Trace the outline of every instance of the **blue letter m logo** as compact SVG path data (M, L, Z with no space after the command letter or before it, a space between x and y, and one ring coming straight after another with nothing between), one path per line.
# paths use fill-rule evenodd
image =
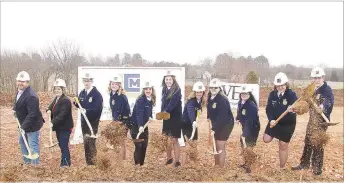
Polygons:
M142 91L140 89L140 74L124 74L124 87L127 92L138 92Z

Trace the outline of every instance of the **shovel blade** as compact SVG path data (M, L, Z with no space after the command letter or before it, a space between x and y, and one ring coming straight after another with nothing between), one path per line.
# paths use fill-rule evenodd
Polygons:
M84 136L92 138L97 138L99 137L95 135L91 135L87 134Z
M34 160L38 158L40 156L36 153L29 155L24 155L24 157L29 159Z

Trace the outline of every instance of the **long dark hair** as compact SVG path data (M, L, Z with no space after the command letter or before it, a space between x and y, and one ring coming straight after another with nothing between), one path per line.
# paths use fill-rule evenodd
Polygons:
M169 94L168 94L166 99L170 99L176 91L180 88L178 82L177 84L176 78L175 76L170 76L171 77L172 77L173 83L171 88ZM163 76L162 86L164 91L167 87L165 83L165 78L169 76L166 76L164 78Z
M246 100L249 100L255 103L256 106L258 106L258 105L253 94L251 93L253 92L248 92L249 95L249 99ZM240 104L242 101L241 96L241 92L239 95L239 100L238 104Z

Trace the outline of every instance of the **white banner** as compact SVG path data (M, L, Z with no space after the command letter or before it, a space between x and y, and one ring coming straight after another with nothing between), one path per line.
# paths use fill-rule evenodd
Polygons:
M259 96L260 88L258 84L249 84L233 83L229 83L221 82L222 87L221 87L225 94L228 98L232 109L237 109L239 100L239 96L241 89L242 86L246 86L252 89L252 94L253 94L256 100L257 104L259 104Z
M123 77L123 81L122 85L126 92L127 97L131 108L131 114L137 98L141 93L142 91L141 81L149 79L153 83L156 94L156 105L153 109L153 117L155 120L156 113L161 111L161 95L162 89L161 85L163 80L163 76L166 74L167 70L171 70L171 71L176 77L178 83L181 88L182 96L182 103L184 108L185 88L185 67L98 67L89 66L85 67L78 67L78 94L85 88L82 81L82 77L85 73L89 73L94 79L93 86L95 86L101 94L103 98L103 109L100 121L107 120L112 120L109 101L110 97L108 90L109 82L111 78L115 76L115 74L121 75ZM82 137L80 118L80 114L78 114L77 124L73 138L71 141L71 144L78 144L83 142Z

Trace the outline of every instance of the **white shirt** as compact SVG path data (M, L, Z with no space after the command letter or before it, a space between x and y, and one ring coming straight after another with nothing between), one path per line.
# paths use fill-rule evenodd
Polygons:
M16 99L16 103L22 94L23 94L24 90L18 90L17 96Z
M93 85L91 88L87 90L85 89L87 93L87 96L93 88Z
M280 93L279 91L278 91L277 95L279 98L281 93L282 96L284 95L284 92Z
M151 101L151 97L146 97L148 101Z
M202 99L197 99L198 104L200 104L201 100Z

